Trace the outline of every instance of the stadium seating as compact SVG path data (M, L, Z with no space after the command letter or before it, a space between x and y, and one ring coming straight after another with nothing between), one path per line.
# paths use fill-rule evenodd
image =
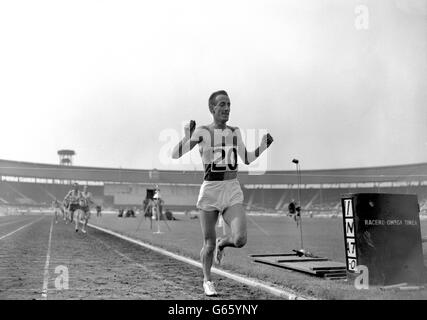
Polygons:
M340 201L342 195L349 193L372 192L397 193L405 194L409 193L418 194L421 214L427 215L427 186L409 186L405 187L369 188L340 189L336 188L312 189L300 189L302 211L311 215L322 214L340 214L341 210ZM58 184L36 183L9 181L0 181L0 205L13 206L49 206L54 199L62 200L71 187L67 184ZM246 188L242 185L245 200L244 205L248 211L287 213L287 207L290 201L299 199L298 188L286 189L278 189ZM125 192L117 185L105 185L89 186L89 190L92 194L95 202L100 204L105 208L118 208L125 205L140 206L145 195L147 185L126 186L129 192ZM171 186L162 186L162 194L166 203L165 207L170 210L177 211L194 210L199 187L195 186ZM134 202L125 204L127 198Z

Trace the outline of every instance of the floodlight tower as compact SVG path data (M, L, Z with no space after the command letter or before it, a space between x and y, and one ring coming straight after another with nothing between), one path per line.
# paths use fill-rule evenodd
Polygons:
M57 155L58 153L59 159L59 164L61 165L68 166L72 166L73 164L73 158L76 154L74 150L64 149L60 150L58 150Z

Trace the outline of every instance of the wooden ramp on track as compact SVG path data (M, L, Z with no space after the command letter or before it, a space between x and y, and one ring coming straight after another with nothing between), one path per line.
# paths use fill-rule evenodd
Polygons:
M298 256L297 254L285 254L282 253L278 254L256 254L250 255L254 260L256 262L282 268L301 272L331 280L340 280L347 279L346 265L343 263L332 261L327 258L317 257Z

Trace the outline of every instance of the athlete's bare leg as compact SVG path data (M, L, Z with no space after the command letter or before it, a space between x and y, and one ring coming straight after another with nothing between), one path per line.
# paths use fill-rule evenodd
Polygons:
M231 234L227 235L220 240L218 245L220 250L226 247L230 247L239 248L243 247L247 241L247 224L245 212L242 204L237 204L228 208L224 211L223 216L224 221L231 230Z
M201 260L202 264L204 277L204 281L211 281L211 272L210 272L213 262L213 258L216 242L216 232L215 228L219 213L216 211L207 211L199 210L199 214L201 225L202 232L203 236L203 247L200 253Z
M86 229L88 222L89 218L89 214L91 213L88 213L84 212L83 214L84 222L82 230L85 234L86 230Z
M81 213L80 215L80 209L78 209L74 211L76 215L75 218L75 229L77 233L79 226Z

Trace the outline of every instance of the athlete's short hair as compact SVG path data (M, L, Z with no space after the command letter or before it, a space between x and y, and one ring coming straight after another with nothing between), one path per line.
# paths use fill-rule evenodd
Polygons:
M218 90L220 91L213 92L209 98L208 105L209 105L209 109L212 113L212 109L215 105L215 101L216 97L220 95L224 95L228 97L228 93L224 90Z

